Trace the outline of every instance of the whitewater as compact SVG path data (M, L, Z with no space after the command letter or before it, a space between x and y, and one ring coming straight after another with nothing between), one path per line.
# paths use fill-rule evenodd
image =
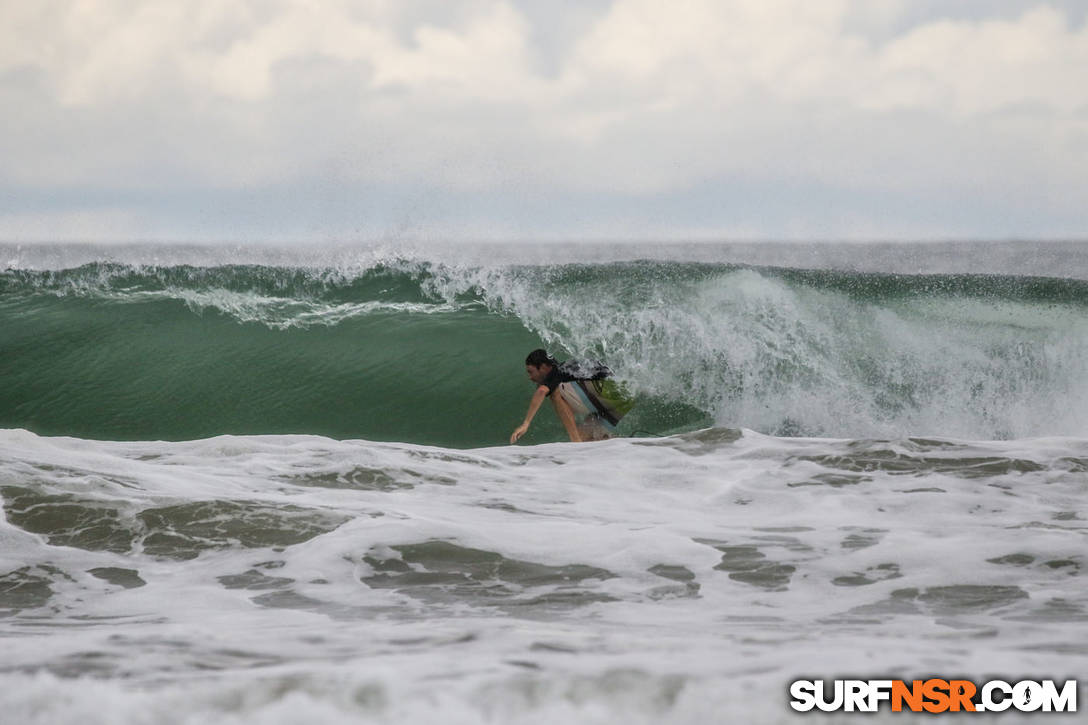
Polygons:
M1088 245L1019 243L921 245L452 245L316 248L46 245L0 245L0 722L255 722L658 723L841 721L849 716L800 715L789 708L788 684L797 679L1077 679L1088 682L1088 513ZM547 409L518 446L505 445L533 393L521 361L542 345L558 356L602 359L633 389L638 403L610 442L572 445ZM986 720L1076 722L1079 715L1012 713ZM922 722L929 718L885 711L869 721Z

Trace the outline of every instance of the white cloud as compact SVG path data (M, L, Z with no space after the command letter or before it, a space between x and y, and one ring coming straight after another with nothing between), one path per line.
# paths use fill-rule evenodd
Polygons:
M1041 105L1058 112L1073 113L1088 107L1088 85L1085 81L1085 71L1088 67L1088 25L1077 32L1068 29L1064 16L1052 8L1038 7L1015 21L991 21L979 23L940 21L919 28L887 45L875 58L875 72L860 107L878 110L901 109L923 110L969 116L1020 106Z
M646 198L695 192L760 185L799 195L831 189L853 206L842 211L842 229L879 228L889 217L864 194L890 194L906 209L946 195L965 194L979 210L1007 204L1009 197L1051 185L1051 198L1028 200L1039 215L1088 223L1083 161L1088 151L1088 28L1043 2L989 17L946 19L939 12L893 32L912 4L855 0L616 1L598 11L574 10L559 26L576 34L556 44L511 2L278 2L56 0L0 5L0 98L12 129L0 143L0 183L10 190L84 187L115 191L114 206L133 190L165 196L196 187L239 191L276 184L301 199L344 184L377 189L430 188L437 207L450 210L459 194L488 195L487 212L505 226L533 198L596 193L614 198L610 208L587 220L583 212L567 215L570 228L637 227ZM826 218L761 219L723 212L708 200L700 207L679 203L662 228L766 229L768 235L837 228ZM468 229L488 223L468 209L442 212ZM918 228L919 220L905 220L898 228Z

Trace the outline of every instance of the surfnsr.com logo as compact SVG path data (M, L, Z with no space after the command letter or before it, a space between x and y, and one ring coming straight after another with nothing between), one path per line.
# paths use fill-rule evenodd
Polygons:
M876 712L887 702L894 713L903 711L933 713L956 712L1000 712L1012 709L1022 712L1077 712L1077 680L1069 680L1060 685L1052 680L1027 680L1011 683L1001 680L991 680L980 685L968 680L930 678L926 680L835 680L829 683L822 680L797 680L790 684L790 706L796 711L807 712L815 709L826 712Z

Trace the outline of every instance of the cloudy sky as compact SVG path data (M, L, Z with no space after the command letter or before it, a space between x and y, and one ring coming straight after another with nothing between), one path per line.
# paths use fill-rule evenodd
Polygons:
M0 0L0 240L344 241L409 238L528 239L927 239L1088 238L1088 4L1082 0L582 0L420 0L293 2L286 0Z

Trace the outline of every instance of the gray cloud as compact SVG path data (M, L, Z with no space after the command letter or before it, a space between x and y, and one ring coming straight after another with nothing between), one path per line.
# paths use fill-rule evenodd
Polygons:
M80 3L6 4L0 14L0 97L8 130L0 138L0 237L11 239L367 239L403 236L497 238L601 237L896 238L1083 236L1088 220L1088 85L1088 27L1077 3L981 2L691 2L673 8L645 0L548 4L480 0L467 3Z

